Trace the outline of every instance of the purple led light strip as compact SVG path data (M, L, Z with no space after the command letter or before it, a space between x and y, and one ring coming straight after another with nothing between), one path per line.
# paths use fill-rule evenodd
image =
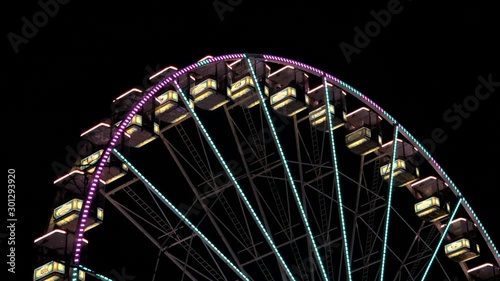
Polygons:
M97 170L93 176L87 198L85 200L83 208L83 214L79 219L75 249L73 258L73 262L78 265L80 261L80 254L83 236L84 231L90 206L94 197L104 165L108 160L114 147L122 136L126 127L132 118L146 102L164 87L175 79L188 72L202 66L216 62L244 58L244 54L230 54L216 57L192 64L174 73L170 76L165 78L160 82L136 104L121 123L118 129L109 143L102 157L98 162ZM339 79L318 69L297 61L270 55L261 55L267 61L289 64L320 76L324 75L329 80L335 84L368 104L369 107L375 111L387 121L392 124L396 123L396 120L386 112L377 104L370 99ZM431 164L439 175L448 182L451 188L457 196L462 194L457 188L448 178L437 162L427 153ZM400 126L403 133L411 144L426 152L425 148L417 142L409 135L404 127ZM464 206L474 221L476 217L470 214L468 206Z
M80 254L82 246L82 241L90 206L94 198L101 174L105 164L108 160L111 154L112 150L116 145L119 139L123 134L127 126L133 117L142 107L145 103L164 87L175 79L188 72L201 66L212 63L225 60L239 59L243 58L243 54L233 54L231 55L227 55L211 58L204 61L193 64L184 68L165 78L160 82L135 105L132 110L128 113L126 118L121 122L119 127L110 141L102 157L98 162L96 171L93 176L89 190L83 206L83 215L79 219L73 261L74 265L78 265L80 261Z
M335 77L329 74L325 73L325 77L338 86L350 93L355 97L359 99L366 104L373 110L387 121L394 125L397 123L395 118L394 118L373 101L346 83ZM415 138L402 126L398 124L401 130L401 134L405 136L408 141L415 147L417 147L423 152L422 154L434 169L449 186L456 196L462 198L462 194L437 162ZM474 223L481 226L480 231L483 237L494 256L498 264L500 265L500 256L496 248L488 234L486 232L479 220L465 199L462 201L462 205L467 212ZM281 57L268 55L263 55L265 60L281 63L285 63L293 65L303 69L312 71L318 74L323 73L323 72L317 69L299 62Z

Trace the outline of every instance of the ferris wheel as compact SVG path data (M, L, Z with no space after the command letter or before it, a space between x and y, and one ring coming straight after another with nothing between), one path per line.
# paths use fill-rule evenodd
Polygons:
M54 181L59 191L46 233L34 241L40 252L39 263L33 272L34 280L113 280L93 270L88 235L94 227L112 222L104 219L104 211L113 208L143 234L144 240L158 248L159 256L154 258L167 260L174 275L186 280L356 280L464 280L487 281L500 280L500 255L492 239L466 199L440 166L417 140L395 119L369 98L342 81L318 69L296 61L271 55L234 54L205 58L184 68L167 67L149 78L155 85L143 91L135 88L118 95L113 101L113 113L79 136L87 145L79 147L82 157L71 171ZM139 280L155 280L154 273Z

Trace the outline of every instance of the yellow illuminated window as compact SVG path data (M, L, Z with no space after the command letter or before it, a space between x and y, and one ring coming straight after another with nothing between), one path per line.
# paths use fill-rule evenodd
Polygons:
M396 159L395 164L396 164L394 169L395 171L400 170L406 170L406 163L404 160L400 159ZM385 165L380 168L380 172L381 176L389 175L391 171L391 163Z
M234 93L239 90L247 86L253 86L253 79L249 76L247 76L243 78L232 84L230 89L232 93Z
M64 274L65 272L65 268L64 264L53 261L51 261L39 267L34 270L34 280L39 280L51 274L57 274L55 273ZM60 279L56 277L57 278L52 280L55 280Z
M128 126L134 125L141 126L142 126L142 116L140 115L134 115L134 116L131 121L129 125Z
M78 277L80 281L84 281L85 279L85 272L81 270L79 270L78 273Z
M313 122L312 120L311 125L315 126L319 124L321 124L327 121L327 118L324 116L320 118L316 118Z
M217 88L217 83L214 79L210 78L206 80L191 88L191 94L192 96L196 96L206 91L207 90L216 90Z
M295 88L289 87L286 88L271 96L271 105L282 101L289 97L296 97L296 92Z
M439 198L435 197L430 197L414 205L415 211L417 213L419 213L428 209L432 207L438 207L440 206L440 202Z
M157 107L155 111L155 115L157 115L157 116L173 108L174 106L174 104L172 103L166 103L162 105Z
M178 94L177 92L172 90L168 90L168 91L160 95L156 98L160 104L163 104L169 101L178 102Z
M153 130L155 134L159 135L160 131L160 128L158 123L154 123L153 128Z
M205 99L213 94L213 91L206 91L198 95L194 98L194 102L196 103L201 101Z
M140 115L134 115L130 122L127 126L128 127L132 125L142 126L142 116ZM116 123L115 124L116 127L119 127L121 123L124 120L121 120Z
M326 116L326 107L325 105L321 106L321 107L314 110L310 112L309 117L309 118L311 121L317 118L321 117ZM330 105L330 113L333 114L334 114L335 110L334 106L332 105Z
M348 144L363 139L367 139L371 138L371 130L365 127L362 127L351 133L347 135L346 136L346 141Z
M99 207L98 209L97 207L97 219L102 221L103 219L103 209Z
M80 211L84 202L80 199L73 199L69 201L56 208L54 211L54 219L58 219L74 211Z
M81 160L81 169L83 170L92 165L94 165L101 156L104 150L102 149L95 152L89 156Z
M448 254L465 248L470 249L470 242L468 239L464 238L461 239L456 241L455 241L446 245L445 248L445 253Z

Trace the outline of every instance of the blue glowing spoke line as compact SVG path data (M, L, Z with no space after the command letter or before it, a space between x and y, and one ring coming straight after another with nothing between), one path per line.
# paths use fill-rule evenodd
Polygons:
M473 217L476 221L480 228L489 242L488 244L493 251L496 255L496 259L498 264L500 265L500 254L492 240L488 233L486 231L484 227L473 210L472 209L472 208L466 200L465 198L461 198L463 199L463 203L466 205L466 209L470 210L470 213L472 213Z
M204 242L210 248L239 276L244 280L249 281L251 280L221 252L190 220L185 216L155 187L133 166L126 158L115 149L113 149L113 153L122 161L126 164L129 168L150 190L168 206L173 213L177 215L180 219L184 221L186 225L198 235Z
M442 177L449 185L457 197L462 197L462 203L466 211L471 215L474 222L477 225L484 238L486 238L488 246L493 253L498 264L500 264L500 253L496 247L488 233L476 214L466 199L462 195L458 188L447 174L434 159L424 146L402 126L400 126L403 135L408 139L410 139L413 144L417 146L419 150L426 158L431 165ZM348 84L328 74L324 74L336 84L344 88L355 97L359 98L363 102L379 113L388 121L393 124L397 123L396 119L367 97L357 90Z
M393 177L394 177L395 164L396 160L397 144L397 139L399 131L399 124L396 123L395 126L394 131L393 146L391 168L389 187L387 202L386 214L384 234L383 249L382 258L381 271L380 280L383 281L385 272L385 266L387 251L388 232L389 228L391 206L393 189L394 181Z
M424 146L417 141L404 127L401 127L403 133L410 139L417 144L418 147L424 156L426 156L432 166L441 174L443 178L449 185L456 196L462 198L462 203L466 211L471 215L474 222L479 227L479 231L482 233L484 238L486 238L487 245L494 254L498 264L500 265L500 254L499 252L485 228L472 208L454 183L451 179L432 157L430 153L426 150Z
M83 271L90 274L91 275L103 281L113 281L113 279L107 277L98 273L97 273L93 270L81 265L78 265L78 268ZM77 270L74 270L72 274L74 278L77 278Z
M327 81L325 77L323 77L323 81L325 90L326 102L325 102L327 117L328 126L329 130L328 131L331 145L332 161L333 162L335 185L337 190L339 213L340 218L343 237L343 241L345 254L345 261L347 270L348 280L352 281L352 275L350 255L348 247L348 243L346 229L345 219L341 191L340 181L336 151L336 146L335 146L333 125L332 114L330 110L330 100Z
M463 200L463 198L460 198L456 205L454 210L450 218L449 219L444 231L443 232L431 258L429 262L422 278L421 281L424 281L427 276L428 273L437 254L440 250L442 244L445 238L451 224Z
M323 264L317 247L314 238L314 236L311 229L304 209L293 178L283 151L272 120L268 109L267 109L265 100L262 92L254 69L249 58L245 54L249 68L251 72L253 81L256 88L259 94L260 102L264 111L267 121L269 125L276 145L282 162L288 177L293 193L295 201L299 208L301 217L307 231L308 236L311 241L314 253L319 265L324 280L328 280L328 276L325 269Z
M194 120L202 132L204 136L226 173L231 180L244 204L254 219L257 225L278 259L278 260L283 267L288 277L293 281L295 280L288 266L279 251L271 236L267 231L263 224L257 215L250 202L244 193L236 179L231 170L222 156L218 150L215 144L196 113L193 108L187 106ZM173 82L181 98L185 104L189 104L189 101L186 96L184 92L176 81Z

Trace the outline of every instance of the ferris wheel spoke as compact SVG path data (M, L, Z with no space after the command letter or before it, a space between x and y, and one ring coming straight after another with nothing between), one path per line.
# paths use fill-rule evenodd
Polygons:
M305 206L311 205L308 199L305 189L303 170L303 163L302 159L300 142L301 138L300 132L298 126L297 116L295 114L293 117L293 124L295 140L296 151L297 157L298 169L300 188L302 196L302 204ZM310 213L316 223L319 227L320 231L323 230L318 221L315 215L314 211L311 211ZM333 273L333 268L329 268L328 262L324 271L328 275L331 270ZM309 260L313 260L312 256L314 252L309 250L308 255ZM308 239L308 249L313 249L314 246L312 244ZM325 262L329 257L329 251L325 251ZM310 271L311 277L313 280L314 271ZM327 240L321 234L322 240ZM311 206L310 206L311 210L315 209ZM307 215L307 207L304 211L305 211ZM322 159L322 153L321 155L319 159ZM322 211L326 212L326 208ZM329 233L326 230L325 233ZM320 208L321 213L322 208ZM323 270L321 267L320 270Z
M197 126L199 127L203 134L205 139L209 144L215 155L216 155L217 159L222 166L236 189L238 194L244 202L245 206L248 210L252 216L258 227L261 232L274 252L278 261L283 268L286 274L290 279L295 280L291 272L289 266L285 262L282 256L279 252L272 238L272 237L266 229L264 225L251 205L249 201L228 165L227 164L218 150L215 144L210 136L196 113L192 108L188 107L194 119ZM175 86L185 104L189 104L187 97L177 81L173 81Z
M463 196L456 186L450 178L440 166L432 157L431 155L421 143L416 140L403 126L401 132L407 139L411 139L422 154L424 158L434 169L450 188L453 193L458 197L462 199L461 203L467 213L474 224L478 226L477 230L478 229L484 239L494 258L498 266L500 266L500 253L485 228L472 208L468 202ZM463 268L465 274L467 274L466 268Z
M94 151L76 164L69 173L53 181L60 189L56 198L57 206L45 234L34 240L42 256L35 274L59 264L67 267L63 279L75 281L87 272L88 276L98 278L94 273L80 266L88 262L86 231L102 223L105 200L156 246L153 280L161 275L160 258L167 257L182 280L297 280L422 281L446 278L450 280L454 266L470 280L490 280L483 274L491 268L496 276L500 269L500 254L481 221L455 185L426 149L391 116L373 101L342 81L322 71L299 62L275 56L236 54L217 57L208 56L182 69L168 68L152 76L156 84L145 91L133 89L112 100L119 108L113 115L79 136L93 144ZM167 187L162 194L117 149L132 157L139 156L143 162L137 163L152 180ZM74 242L69 250L59 251L61 234ZM392 143L382 144L382 136L392 130ZM429 169L435 174L421 180L419 172ZM462 238L475 247L457 246ZM459 207L465 217L453 220ZM346 146L338 145L344 130ZM416 164L418 155L428 166ZM173 183L183 182L175 189L167 188ZM347 107L352 101L353 111L348 114ZM415 210L409 207L408 200L413 201ZM439 248L446 248L443 255L438 254ZM471 231L464 232L462 221ZM54 250L58 251L56 259L52 257ZM43 281L53 276L41 276ZM445 238L449 243L442 247ZM59 276L62 272L50 273Z
M245 273L230 261L209 239L181 212L163 195L159 192L157 188L152 185L127 159L114 148L113 153L124 162L125 162L132 172L135 175L140 178L143 183L153 192L154 192L156 196L162 200L165 205L176 215L192 230L199 236L204 244L205 244L221 258L236 274L245 280L248 281L250 280Z
M438 252L441 248L441 244L442 244L444 240L451 225L451 222L455 217L460 206L462 202L462 198L460 198L453 211L450 217L449 221L450 223L446 224L446 226L435 249L433 254L430 260L429 261L421 280L421 281L425 281L433 262Z
M180 270L184 269L183 265L178 260L175 256L171 254L165 249L161 245L145 228L141 226L141 224L134 219L116 200L109 195L105 193L103 189L100 189L101 194L103 194L110 203L139 230L160 250L162 251L164 255L174 263ZM198 280L187 270L186 275L193 281Z
M344 258L347 276L349 281L352 281L351 263L349 247L349 243L347 239L347 236L344 211L344 206L342 198L342 194L340 182L340 178L338 168L337 152L336 149L334 135L334 130L332 114L330 104L330 95L328 91L328 86L326 78L322 77L323 86L325 90L325 99L328 131L331 153L333 169L334 169L334 186L336 187L336 191L338 203L339 215L341 224L341 228L343 241L343 258Z
M249 177L250 173L249 164L248 166L247 160L244 155L243 148L242 150L241 142L237 134L235 127L236 127L227 107L224 104L224 111L230 127L232 135L235 141L244 169L251 186L254 196L256 200L257 206L266 230L268 232L270 232L270 229L267 217L262 205L260 198L257 193L257 187L255 183L253 178ZM248 142L245 138L245 142L248 143ZM258 154L257 157L258 159Z
M285 156L272 119L269 110L268 110L266 101L259 82L257 78L255 70L249 58L246 58L247 65L252 75L253 82L257 90L261 105L261 107L264 113L267 123L270 127L272 136L275 144L277 148L281 161L282 160L285 171L286 176L292 190L293 196L297 205L299 209L300 215L305 227L308 234L308 239L310 242L315 255L316 261L321 273L322 279L326 281L329 279L324 266L311 230L306 213L295 185L294 179L292 175Z
M425 226L425 221L422 221L416 235L411 244L404 258L402 259L401 264L399 268L398 273L394 276L393 281L397 281L398 275L399 277L401 273L401 269L402 269L405 264L406 266L407 261L414 246L420 238L420 234L424 228ZM411 277L411 273L410 276L412 279L413 281L413 277Z
M358 178L357 188L356 195L356 200L354 210L353 226L352 227L351 239L350 252L353 253L354 241L356 232L356 228L357 224L356 225L357 218L359 214L359 207L361 194L362 182L364 178L364 163L365 157L366 156L362 155L360 161L360 170ZM365 182L365 186L367 186L366 181ZM352 256L350 262L352 263Z
M394 177L395 165L397 154L397 142L399 130L399 125L395 124L394 128L393 141L393 146L391 158L392 158L391 163L391 169L389 183L389 187L387 199L387 204L385 220L384 231L384 236L382 252L382 261L380 273L380 281L384 281L386 257L387 249L389 225L390 221L391 208L393 187L394 181Z
M225 236L216 220L214 218L210 209L202 198L199 192L194 185L188 174L183 166L179 160L176 154L173 150L170 144L163 135L160 135L161 140L167 149L170 155L174 160L188 185L191 189L195 195L196 199L201 205L206 215L211 222L218 234L221 238L227 249L230 253L231 256L240 269L242 267L239 260Z

